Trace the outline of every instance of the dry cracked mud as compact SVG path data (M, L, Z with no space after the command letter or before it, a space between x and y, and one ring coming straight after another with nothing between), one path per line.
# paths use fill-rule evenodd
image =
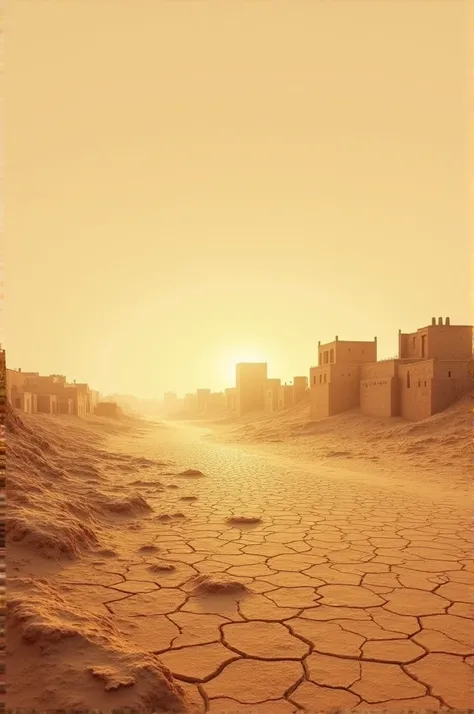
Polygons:
M239 447L212 443L201 429L180 425L161 430L157 438L149 434L130 446L143 456L173 461L186 481L186 496L171 490L145 495L155 514L141 518L142 529L128 534L125 546L118 533L114 547L122 557L71 566L61 572L61 582L71 584L69 595L91 611L112 615L130 643L146 651L157 653L176 679L184 684L198 711L212 713L323 711L335 707L351 710L469 709L473 704L472 673L474 638L471 607L474 582L470 505L454 495L451 499L398 483L274 457ZM160 512L172 517L156 520Z

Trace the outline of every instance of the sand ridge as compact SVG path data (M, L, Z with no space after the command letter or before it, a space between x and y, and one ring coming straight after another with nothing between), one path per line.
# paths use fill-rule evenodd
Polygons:
M384 490L382 479L362 483L348 474L334 478L325 470L283 457L279 460L236 446L211 443L200 430L180 425L162 429L134 424L104 435L99 421L80 427L37 417L14 422L12 483L21 485L12 498L9 551L12 595L7 643L11 685L9 706L110 708L129 705L137 711L239 712L354 710L464 709L472 704L471 668L474 657L471 594L474 581L469 508L435 497L410 495L401 487ZM23 458L24 429L47 446ZM56 523L57 548L40 546L49 521ZM75 515L90 532L75 547ZM65 500L51 488L50 461L56 483L69 489ZM55 496L40 504L27 484ZM83 458L87 477L72 476L72 467ZM204 475L189 480L178 475L190 466ZM18 539L17 520L28 524L28 531ZM41 676L32 673L41 652ZM87 482L92 472L97 480L93 490ZM165 488L176 479L178 490ZM116 501L129 506L109 508Z

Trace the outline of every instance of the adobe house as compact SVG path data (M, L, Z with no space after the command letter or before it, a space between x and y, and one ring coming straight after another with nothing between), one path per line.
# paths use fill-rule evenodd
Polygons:
M295 404L301 401L304 397L307 391L308 387L308 376L296 376L293 378L294 392L294 402Z
M205 411L209 401L211 393L211 389L197 389L197 410L200 412Z
M265 393L265 412L272 412L278 410L279 396L279 390L281 386L281 379L271 378L266 380Z
M101 416L109 418L117 418L122 414L121 410L118 405L114 402L99 402L95 408L95 413L97 416Z
M165 392L163 398L163 406L166 414L170 415L174 414L178 411L180 407L178 398L176 393L170 392Z
M412 421L418 421L444 410L461 396L472 390L474 369L473 350L473 326L451 325L449 317L444 320L440 317L436 323L435 317L429 326L418 329L416 333L406 334L399 333L399 345L401 362L399 366L400 406L400 413L403 418ZM412 363L406 361L410 356Z
M92 409L92 405L89 385L86 383L78 383L74 380L73 384L68 384L65 386L76 390L78 394L78 411L84 412L80 414L78 412L78 416L84 416L93 413Z
M327 417L359 406L360 400L360 371L363 364L376 362L377 356L377 337L372 341L342 341L336 336L335 341L323 345L318 341L318 366L310 368L310 413L313 420Z
M39 413L56 414L58 411L58 399L56 395L50 394L36 394L37 405L36 410Z
M236 409L236 388L235 387L231 388L225 388L225 407L226 411L233 413Z
M207 401L205 409L205 413L214 413L224 411L225 407L225 396L223 392L219 392L215 393L211 392Z
M239 416L253 412L259 412L264 411L265 405L265 390L267 379L267 363L240 363L236 365L236 411Z
M294 402L294 385L285 383L285 384L280 386L278 392L278 409L285 409L293 406Z
M400 416L409 421L419 421L443 410L458 398L472 389L474 366L472 348L473 326L461 326L451 325L450 318L432 318L430 325L418 329L413 333L403 333L399 330L399 357L361 366L360 404L361 410L366 415L382 417Z
M37 395L24 391L20 391L17 387L13 387L10 394L10 400L11 406L24 412L30 414L37 413Z
M6 390L7 400L14 406L12 399L12 390L16 390L18 392L22 391L25 387L28 378L39 377L39 373L23 372L20 367L18 370L6 368Z
M197 411L197 397L196 393L187 393L184 398L184 409L186 412L193 413Z
M74 415L74 403L72 398L64 397L60 395L58 398L58 413L69 415Z

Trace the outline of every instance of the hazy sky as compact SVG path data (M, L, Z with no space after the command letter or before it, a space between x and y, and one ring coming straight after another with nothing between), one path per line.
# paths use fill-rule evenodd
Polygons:
M6 281L5 341L9 366L68 375L102 390L158 397L165 389L185 393L199 387L223 388L232 384L232 364L241 358L268 360L270 375L288 380L317 363L317 341L379 338L379 358L396 354L398 328L411 332L441 314L460 324L472 323L472 273L469 201L471 108L468 3L461 0L233 0L66 0L12 0L7 4Z

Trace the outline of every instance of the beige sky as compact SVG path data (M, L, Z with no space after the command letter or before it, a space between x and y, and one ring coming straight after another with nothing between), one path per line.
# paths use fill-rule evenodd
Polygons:
M65 374L100 389L154 397L169 389L183 393L202 386L219 389L232 385L231 370L235 359L265 358L271 375L287 380L316 364L317 340L379 338L379 357L396 354L398 328L409 332L442 314L461 324L472 323L469 187L470 75L468 4L462 0L266 0L87 0L11 0L7 3L6 300L5 340L9 366Z

